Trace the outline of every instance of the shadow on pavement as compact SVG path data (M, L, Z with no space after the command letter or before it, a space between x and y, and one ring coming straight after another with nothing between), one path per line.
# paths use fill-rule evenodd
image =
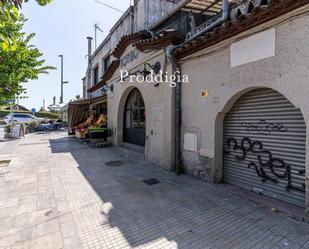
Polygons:
M162 241L160 248L165 248L164 241L176 243L177 248L222 248L226 245L226 248L246 248L245 244L255 239L259 239L257 234L249 232L254 226L258 226L257 232L261 235L262 230L266 233L265 242L273 234L277 232L270 229L282 223L282 217L262 208L239 197L220 191L212 185L193 179L188 176L177 176L154 165L141 160L141 155L124 149L117 148L95 149L89 149L88 146L71 137L66 137L58 139L50 139L52 153L70 153L79 165L79 169L104 203L111 203L111 208L106 212L101 211L102 219L101 226L107 226L103 223L107 217L109 227L119 229L131 247L141 246L156 241ZM147 185L143 181L151 178L157 179L160 183L152 185ZM105 164L111 161L121 161L124 165L110 166ZM285 229L293 232L299 224L291 222L291 226ZM279 239L285 238L278 234Z

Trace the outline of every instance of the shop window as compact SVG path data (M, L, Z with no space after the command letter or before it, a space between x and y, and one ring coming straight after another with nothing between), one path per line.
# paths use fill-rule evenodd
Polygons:
M146 124L146 117L144 101L139 91L135 91L133 92L132 92L129 98L126 106L125 123L125 128L145 128Z

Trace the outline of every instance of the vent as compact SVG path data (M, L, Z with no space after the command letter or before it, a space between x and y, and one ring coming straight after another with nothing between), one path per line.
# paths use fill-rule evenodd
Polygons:
M122 161L109 161L105 163L106 166L115 167L123 166L125 163Z

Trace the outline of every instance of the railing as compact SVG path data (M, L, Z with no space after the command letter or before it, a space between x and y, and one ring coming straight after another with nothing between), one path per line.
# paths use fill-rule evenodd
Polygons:
M169 24L163 28L155 32L155 36L156 35L160 34L167 30L176 30L182 33L186 34L191 31L190 24L190 18L187 14L187 16L183 16L175 21Z
M188 40L196 34L205 29L211 25L217 20L222 17L223 9L223 0L192 0L187 3L181 8L182 16L173 22L161 29L156 31L155 34L157 35L165 31L165 30L169 30L173 29L186 34L186 40ZM196 25L196 19L198 15L203 21L199 21ZM235 0L231 0L232 3Z
M222 11L223 13L222 7L223 5L222 0L193 0L187 4L185 8L191 9L189 8L197 10L195 11L200 11L200 14L203 14L207 16L206 20L200 25L186 33L186 40L188 40L196 34L205 29L215 22L217 20L222 17Z

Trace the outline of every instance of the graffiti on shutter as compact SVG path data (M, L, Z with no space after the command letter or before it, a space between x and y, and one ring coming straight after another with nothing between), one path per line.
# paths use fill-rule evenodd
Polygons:
M290 165L286 164L283 159L273 157L272 152L263 148L263 143L259 141L253 141L249 138L246 137L241 140L240 145L235 138L229 138L227 141L227 148L230 150L224 150L224 154L229 154L233 151L241 151L242 156L235 155L235 159L241 161L247 159L247 153L250 152L254 153L259 164L259 165L255 162L250 161L247 168L254 168L257 174L261 179L263 183L268 180L269 180L276 184L278 183L280 178L287 179L287 183L286 190L288 191L292 189L303 192L305 192L305 183L302 187L294 186L292 182L291 169ZM263 169L268 168L272 174L271 176ZM306 171L300 170L298 175L304 175ZM278 169L282 171L278 173Z

